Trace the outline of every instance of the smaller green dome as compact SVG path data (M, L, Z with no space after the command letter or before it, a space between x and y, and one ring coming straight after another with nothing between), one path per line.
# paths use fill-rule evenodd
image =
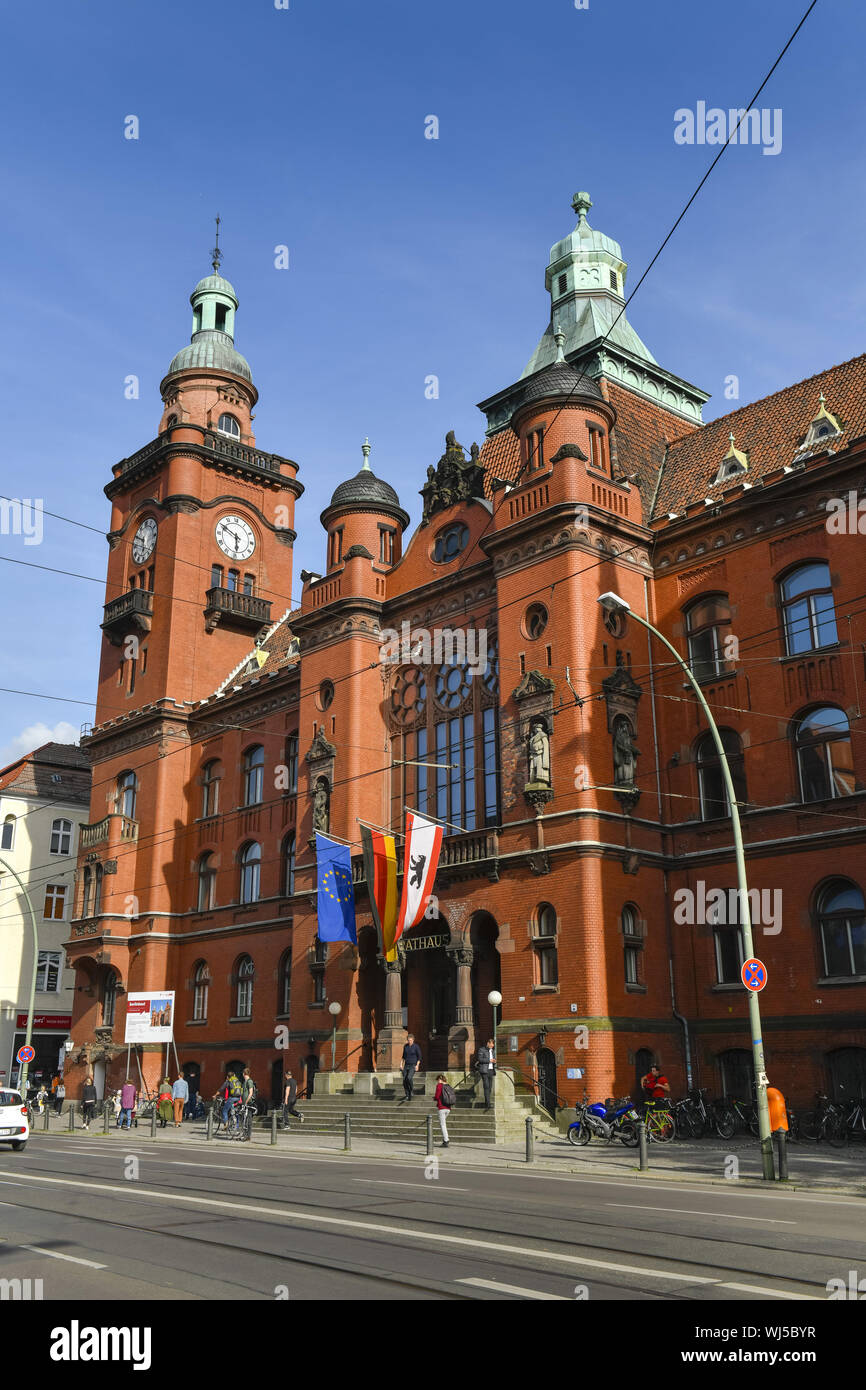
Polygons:
M177 353L170 363L168 376L176 372L193 368L210 368L229 372L251 382L252 378L251 369L245 358L234 348L231 338L225 333L212 330L203 330L195 334L190 344Z
M198 282L190 297L190 302L194 305L198 296L206 294L220 294L232 299L236 309L239 302L233 286L223 277L217 274L213 274L204 278Z

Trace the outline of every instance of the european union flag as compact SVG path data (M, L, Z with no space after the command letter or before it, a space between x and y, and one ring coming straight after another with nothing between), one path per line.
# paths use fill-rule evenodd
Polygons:
M316 837L318 937L323 942L349 941L357 945L354 895L352 883L351 858L349 846L334 842L317 832Z

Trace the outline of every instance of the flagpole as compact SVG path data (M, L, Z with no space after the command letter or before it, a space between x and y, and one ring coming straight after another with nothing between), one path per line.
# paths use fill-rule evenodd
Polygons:
M422 816L423 818L453 829L461 833L474 833L467 830L463 827L454 825L446 820L436 817L429 813L425 812L419 812L415 808L404 805L404 811L416 815Z
M355 818L356 822L360 824L376 830L397 840L402 840L406 837L400 832L398 832L357 816Z

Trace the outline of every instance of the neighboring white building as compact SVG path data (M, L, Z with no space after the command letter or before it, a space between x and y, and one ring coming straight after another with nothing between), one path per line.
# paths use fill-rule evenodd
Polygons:
M91 775L88 759L75 744L48 743L0 770L0 860L12 866L28 889L36 916L39 956L32 1043L37 1054L29 1069L31 1078L41 1073L47 1085L58 1066L59 1054L70 1028L74 971L67 969L64 945L73 913L74 881L79 825L88 821ZM14 1084L18 1074L17 1050L24 1043L33 958L32 927L26 902L12 875L0 861L0 1084Z

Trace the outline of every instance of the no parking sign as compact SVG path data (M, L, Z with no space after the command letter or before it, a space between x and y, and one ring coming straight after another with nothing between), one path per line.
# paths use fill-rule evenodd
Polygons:
M745 987L752 992L760 991L767 984L767 969L763 962L756 958L750 958L744 962L741 971L741 978Z

